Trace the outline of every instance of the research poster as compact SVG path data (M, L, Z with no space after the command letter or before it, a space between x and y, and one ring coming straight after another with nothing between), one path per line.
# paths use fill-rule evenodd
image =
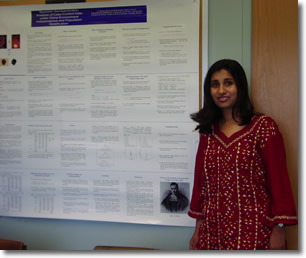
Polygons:
M198 135L194 130L195 125L188 116L199 109L199 1L189 0L124 0L88 3L40 5L12 6L0 7L0 216L88 220L184 226L194 226L194 221L187 216L193 186L194 164L198 141Z

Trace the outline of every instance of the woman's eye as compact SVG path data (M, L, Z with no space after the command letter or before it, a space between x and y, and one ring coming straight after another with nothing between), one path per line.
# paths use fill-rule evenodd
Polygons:
M215 82L212 82L211 85L212 88L214 88L218 87L219 84Z
M226 86L230 86L234 83L231 81L226 81L225 84Z

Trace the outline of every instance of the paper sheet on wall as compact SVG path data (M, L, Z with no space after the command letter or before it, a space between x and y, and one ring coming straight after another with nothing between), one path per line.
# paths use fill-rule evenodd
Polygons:
M135 1L123 0L95 3L1 7L0 12L0 191L0 215L9 216L107 221L185 226L194 226L194 221L187 214L192 189L194 162L199 136L193 131L195 125L188 116L199 109L199 92L198 88L199 74L199 2L192 0L147 0ZM171 193L172 182L181 195Z

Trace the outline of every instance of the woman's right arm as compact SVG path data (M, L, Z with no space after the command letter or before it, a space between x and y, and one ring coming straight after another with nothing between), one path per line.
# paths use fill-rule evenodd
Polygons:
M194 233L190 241L189 249L192 250L196 249L196 245L199 239L198 232L199 234L199 228L203 220L202 207L203 200L202 199L201 193L202 189L201 184L202 179L201 177L204 164L204 149L205 141L203 136L201 135L196 157L195 168L194 182L193 189L192 197L190 205L190 208L188 212L188 215L193 218L196 219L196 225Z

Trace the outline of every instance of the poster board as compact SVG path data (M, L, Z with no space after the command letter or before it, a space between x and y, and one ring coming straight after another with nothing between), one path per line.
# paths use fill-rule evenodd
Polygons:
M0 9L1 38L0 55L1 62L0 71L0 190L1 194L0 215L7 216L89 220L185 226L193 226L193 221L186 216L188 205L176 211L164 207L162 203L169 193L173 181L189 202L192 188L194 160L199 136L193 132L194 125L188 116L199 108L199 17L200 1L132 1L122 1L60 5L39 5L4 7Z

